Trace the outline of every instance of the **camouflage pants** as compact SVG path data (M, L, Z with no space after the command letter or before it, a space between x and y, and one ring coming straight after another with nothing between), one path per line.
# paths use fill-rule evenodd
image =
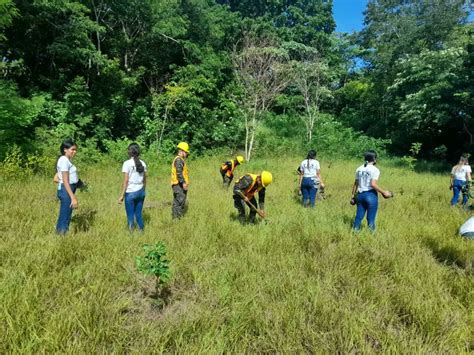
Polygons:
M246 215L245 206L246 204L243 198L239 195L234 194L233 196L234 202L234 207L237 209L238 213L238 218L241 223L245 223L246 221ZM251 208L250 207L249 218L249 223L255 223L256 214L257 212ZM253 205L257 207L258 205L256 200L254 196L250 201Z
M172 215L173 219L179 218L183 216L184 214L185 206L187 195L187 191L183 189L180 185L174 185L172 186L173 194Z
M228 188L230 185L233 179L233 175L232 177L227 176L226 174L222 174L223 182L223 187Z

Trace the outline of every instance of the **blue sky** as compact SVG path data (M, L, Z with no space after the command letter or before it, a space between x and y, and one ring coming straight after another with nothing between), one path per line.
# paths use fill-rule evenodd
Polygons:
M349 32L358 31L362 29L363 23L363 14L362 14L365 9L368 0L333 0L333 13L335 21L337 26L335 31L342 32Z
M365 9L368 0L333 0L333 15L337 26L335 31L342 32L349 32L358 31L362 29L363 25L363 12ZM469 21L474 21L474 12L470 12Z

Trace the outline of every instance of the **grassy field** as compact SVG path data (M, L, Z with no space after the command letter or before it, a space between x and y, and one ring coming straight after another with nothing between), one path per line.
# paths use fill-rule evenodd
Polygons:
M474 274L471 263L474 258L474 242L457 236L457 229L471 214L450 206L449 175L421 174L407 171L388 161L380 161L381 176L380 185L395 192L395 198L380 202L375 236L365 231L355 236L349 231L356 209L348 204L356 161L327 161L322 157L322 175L326 179L328 199L317 203L316 209L302 209L295 197L296 176L294 172L301 159L256 160L239 168L238 173L271 170L275 182L268 188L266 206L269 222L243 227L236 221L231 192L221 190L218 169L220 159L216 157L190 162L191 183L188 214L180 221L171 221L171 194L168 164L148 161L150 171L145 210L146 229L143 234L130 234L126 229L124 207L117 204L121 178L120 163L85 168L79 165L80 176L90 184L89 192L78 192L79 205L74 230L63 239L53 233L58 211L54 184L47 178L34 178L28 181L0 181L0 352L73 352L77 353L120 352L201 352L205 353L240 352L339 352L468 353L474 350ZM168 303L162 310L155 305L152 279L139 274L135 267L135 257L142 254L142 244L159 241L166 242L173 274L169 287Z

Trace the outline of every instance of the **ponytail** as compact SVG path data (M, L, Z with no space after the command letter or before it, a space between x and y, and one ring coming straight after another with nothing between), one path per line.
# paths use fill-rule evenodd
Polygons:
M375 162L375 161L377 157L377 153L373 150L369 150L364 153L364 158L365 162L364 163L364 167L365 167L371 162Z
M307 157L307 167L309 170L309 160L314 160L316 158L316 154L317 154L315 150L313 149L312 149L308 152Z
M137 173L143 173L145 169L139 158L140 152L140 148L138 144L137 143L133 143L128 146L128 153L129 157L133 158L135 163Z

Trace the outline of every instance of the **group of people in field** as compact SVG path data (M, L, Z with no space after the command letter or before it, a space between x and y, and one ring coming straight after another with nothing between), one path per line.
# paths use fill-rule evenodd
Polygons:
M380 170L376 167L377 154L373 149L364 153L364 163L356 169L350 203L357 206L353 229L359 232L364 216L371 231L375 231L375 223L378 207L378 194L388 199L394 195L389 191L382 189L378 184ZM138 144L133 143L128 146L128 159L122 164L123 181L118 201L121 205L124 202L128 228L142 231L144 227L142 211L146 194L147 172L147 165L140 157L140 148ZM72 161L77 152L77 146L71 139L66 139L60 146L60 156L57 162L57 171L54 180L58 185L57 196L60 202L59 214L56 226L56 232L62 235L68 231L73 209L78 208L78 201L75 193L82 183L78 176L77 169ZM234 206L238 213L238 218L241 223L254 223L257 215L265 219L265 190L273 181L273 175L265 170L258 174L245 173L237 180L233 188ZM186 160L189 154L189 145L185 142L180 142L177 146L177 154L171 165L171 186L173 194L172 217L179 220L184 214L190 180ZM318 189L324 189L325 185L322 179L320 164L316 157L316 150L310 150L297 169L299 177L298 184L299 193L302 197L302 206L314 208ZM467 158L463 156L451 171L450 187L453 191L452 206L457 205L461 193L463 196L462 204L466 204L469 198L469 188L471 184L471 169ZM239 155L234 159L224 162L219 168L224 187L228 188L233 180L236 168L245 162L244 158ZM247 220L246 205L250 208Z

